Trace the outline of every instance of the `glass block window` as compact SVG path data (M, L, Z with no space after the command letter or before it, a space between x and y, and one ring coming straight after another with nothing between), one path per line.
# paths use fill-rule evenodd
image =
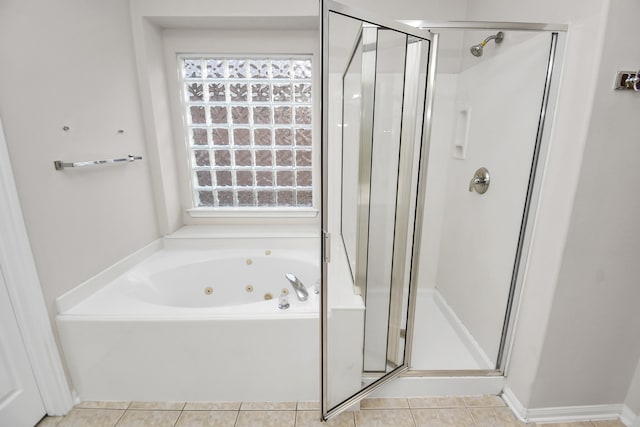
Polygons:
M211 56L185 56L181 58L182 90L187 121L194 207L312 207L312 66L310 57L266 58L234 58Z

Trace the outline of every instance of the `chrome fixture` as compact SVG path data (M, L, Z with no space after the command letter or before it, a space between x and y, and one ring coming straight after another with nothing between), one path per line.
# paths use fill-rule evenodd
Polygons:
M75 162L64 162L60 160L54 161L54 166L56 170L62 170L67 167L79 167L97 165L115 163L121 163L125 162L129 163L138 160L142 160L142 156L129 155L125 158L121 158L102 160L89 161Z
M628 88L633 88L633 90L637 92L640 91L638 87L638 83L640 83L640 71L639 71L634 74L630 75L629 76L626 80L625 83Z
M631 89L637 92L640 91L640 70L636 71L618 71L616 77L614 85L614 89L619 90Z
M309 295L307 290L303 283L292 273L286 273L285 276L292 286L300 302L301 301L306 301Z
M290 305L288 299L288 293L287 293L283 291L280 296L279 299L279 301L278 308L282 310L287 309L291 306Z
M485 167L481 167L475 172L473 177L470 182L468 191L471 192L475 191L480 194L484 194L488 190L490 182L490 178L489 171Z
M483 48L489 41L494 39L496 43L501 43L504 38L504 33L501 31L496 34L489 36L480 43L471 47L470 51L474 56L479 57L483 55Z

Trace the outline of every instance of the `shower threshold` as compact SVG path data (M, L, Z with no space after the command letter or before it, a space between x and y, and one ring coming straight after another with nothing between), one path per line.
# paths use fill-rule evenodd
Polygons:
M405 397L419 395L427 396L500 394L506 382L501 372L494 370L494 366L449 305L436 289L419 290L417 302L416 319L411 369L396 380L375 391L371 396L380 397ZM364 373L363 382L366 386L379 378L379 374L370 374Z

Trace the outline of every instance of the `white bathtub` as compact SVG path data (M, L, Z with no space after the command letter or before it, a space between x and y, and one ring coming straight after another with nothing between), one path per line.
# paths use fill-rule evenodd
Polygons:
M319 296L312 291L320 286L319 240L315 238L289 238L285 239L165 239L154 243L58 298L57 325L74 387L82 400L248 401L277 401L318 400ZM286 272L294 273L309 289L309 300L300 302L285 277ZM283 289L288 292L289 309L278 309L279 297Z

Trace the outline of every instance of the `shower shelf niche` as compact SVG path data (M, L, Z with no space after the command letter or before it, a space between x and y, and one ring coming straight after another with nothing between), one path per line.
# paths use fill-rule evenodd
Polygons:
M456 116L456 123L453 148L453 158L458 159L465 159L469 133L469 127L471 112L471 107L469 106L458 107L458 112Z

